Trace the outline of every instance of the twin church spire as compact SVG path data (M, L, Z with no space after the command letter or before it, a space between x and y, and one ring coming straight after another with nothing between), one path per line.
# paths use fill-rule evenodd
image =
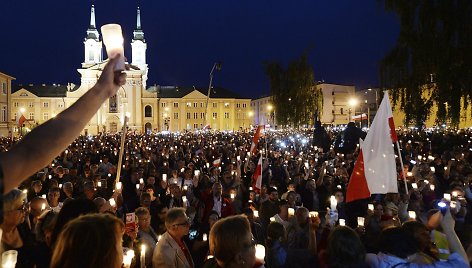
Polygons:
M91 7L90 18L90 23L88 28L86 32L86 36L84 41L85 49L85 59L81 66L84 68L89 67L103 61L102 56L102 43L100 40L100 35L97 28L95 14L95 8L93 3ZM132 64L138 66L142 70L148 69L147 67L145 56L147 45L144 38L144 33L141 26L141 14L140 9L138 6L137 11L136 28L133 32L133 38L131 43L132 49Z

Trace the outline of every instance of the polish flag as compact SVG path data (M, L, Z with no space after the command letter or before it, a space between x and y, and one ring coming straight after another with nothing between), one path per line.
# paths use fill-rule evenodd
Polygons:
M396 166L394 148L392 145L397 139L388 93L384 92L384 97L364 141L360 140L360 152L351 175L346 195L346 202L367 198L373 194L398 193Z
M219 158L213 161L213 166L218 167L221 165L221 158Z
M253 155L256 154L257 150L258 143L260 138L264 135L262 129L263 131L264 126L263 125L259 125L252 140L252 142L251 146L250 151Z
M18 127L22 127L24 123L27 120L23 114L21 113L19 117L17 117L17 125Z
M253 181L252 185L255 191L258 192L260 191L262 184L262 155L261 155L258 162L256 169L253 175Z

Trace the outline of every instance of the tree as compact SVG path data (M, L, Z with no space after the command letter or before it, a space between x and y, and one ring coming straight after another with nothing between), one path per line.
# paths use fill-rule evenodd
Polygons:
M439 124L449 119L453 125L459 124L461 107L466 109L472 95L472 1L468 0L383 0L386 9L397 13L400 23L400 32L395 46L384 58L381 62L380 74L383 87L392 89L392 96L394 100L399 100L400 104L406 115L407 123L414 122L417 126L421 126L430 112L433 102L438 106L437 119ZM431 92L431 98L425 97L425 91Z
M321 100L322 96L320 91L316 87L314 81L314 74L313 69L308 63L306 52L298 58L289 63L286 69L280 64L276 62L265 62L266 73L269 78L272 96L276 113L277 123L283 125L292 125L297 127L304 124L308 125L313 124L313 112L321 107Z

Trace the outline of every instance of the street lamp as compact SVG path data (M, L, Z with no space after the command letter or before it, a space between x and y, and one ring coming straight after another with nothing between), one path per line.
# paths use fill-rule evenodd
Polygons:
M217 71L221 70L221 63L219 62L215 62L210 72L210 78L208 90L206 102L204 119L203 126L204 129L207 123L208 104L209 99L212 86L213 77L213 73L216 69Z
M354 109L354 116L356 115L355 112L355 108L358 104L359 102L356 98L352 98L348 100L348 103L351 108L349 110L349 119L348 121L350 122L352 118L351 115L351 109Z

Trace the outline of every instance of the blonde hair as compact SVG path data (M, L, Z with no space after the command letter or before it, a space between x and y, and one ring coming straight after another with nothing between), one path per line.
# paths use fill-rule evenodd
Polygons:
M251 230L247 217L240 215L236 215L225 218L216 222L210 231L209 244L210 253L215 257L219 265L225 266L229 264L239 252L243 250L245 246L244 244L246 236Z
M16 210L26 202L26 197L27 197L26 193L25 193L20 190L15 188L3 196L3 208L4 212L7 212Z
M122 262L121 231L124 226L123 222L113 216L106 214L88 214L75 219L68 223L59 235L54 248L50 268L66 267L71 268L90 268L94 267L113 268L121 267Z

